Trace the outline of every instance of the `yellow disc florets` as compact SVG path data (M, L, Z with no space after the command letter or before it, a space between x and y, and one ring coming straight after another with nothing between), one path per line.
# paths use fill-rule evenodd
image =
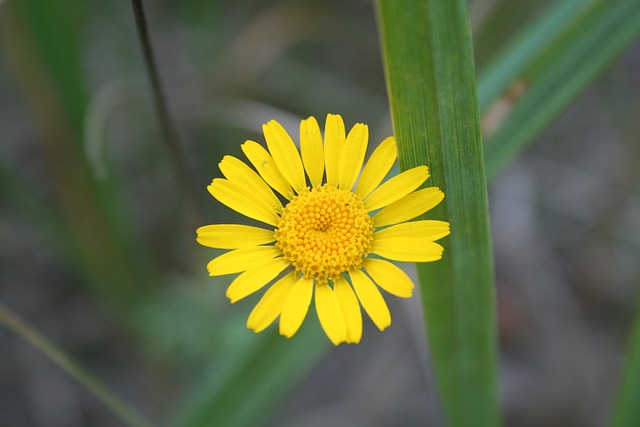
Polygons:
M358 269L361 265L363 259L370 251L373 232L373 223L360 197L352 192L339 189L333 186L326 184L299 194L285 206L275 232L276 244L282 251L286 259L290 261L297 270L303 273L305 277L312 277L321 283L335 278L342 272Z

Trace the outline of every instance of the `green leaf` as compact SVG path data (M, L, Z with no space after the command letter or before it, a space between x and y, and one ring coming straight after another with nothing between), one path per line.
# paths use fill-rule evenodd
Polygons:
M54 243L68 251L64 254L70 261L69 266L87 278L87 284L111 302L129 304L142 296L143 291L155 285L147 257L132 229L133 222L127 216L115 184L98 182L87 164L82 138L87 99L83 72L81 34L86 22L86 8L69 0L59 1L29 0L4 4L0 18L0 26L6 57L24 97L25 102L33 117L33 126L38 128L44 159L48 164L56 199L55 208L39 212L40 217L50 216L49 224L64 222L66 234L50 234L50 237L64 239ZM13 178L9 172L6 179Z
M557 3L535 23L520 33L517 37L500 55L498 59L481 71L478 80L478 102L480 110L484 111L508 86L536 56L558 37L567 27L567 22L571 22L585 7L585 0L564 0Z
M250 347L234 360L227 363L211 365L211 370L202 375L202 379L178 410L176 418L172 425L184 427L200 427L215 426L236 427L260 425L273 416L274 412L286 395L319 360L325 353L329 343L322 336L316 321L310 323L308 318L302 329L290 340L280 336L273 329L251 338Z
M621 378L621 382L610 425L613 427L628 427L640 425L640 407L638 404L640 401L640 311L638 311L629 344L626 365Z
M72 0L26 0L10 6L15 8L15 12L9 11L18 20L17 24L29 39L27 42L37 56L40 63L46 70L57 95L57 99L63 107L66 114L65 119L78 136L82 130L83 119L87 97L84 85L84 68L81 61L81 36L87 10L85 3Z
M444 202L431 212L431 218L448 220L451 224L451 235L444 239L445 252L442 260L418 265L422 298L431 352L447 417L452 426L495 426L500 424L497 394L497 347L493 273L483 156L477 107L475 73L465 1L378 0L377 5L387 79L388 92L401 167L405 169L422 164L429 164L432 175L430 184L440 187L447 194Z
M605 70L612 60L640 34L640 3L636 0L624 0L613 2L603 1L587 2L578 8L573 1L565 1L550 12L553 16L543 19L528 31L483 74L479 83L481 105L487 107L499 92L507 88L516 88L516 93L505 93L502 107L510 110L505 119L496 124L485 122L485 129L490 134L486 141L485 154L487 176L492 177L499 171L558 116L583 89ZM561 32L556 24L560 18L565 18L571 13L575 14L565 24L565 28ZM547 28L556 35L551 40L544 36L541 31Z

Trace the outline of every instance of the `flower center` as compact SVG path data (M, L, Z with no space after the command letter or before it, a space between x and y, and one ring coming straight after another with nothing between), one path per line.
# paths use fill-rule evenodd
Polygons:
M293 264L297 271L301 271L305 277L315 277L319 284L335 278L342 272L358 269L361 265L363 257L370 253L373 230L373 223L360 197L353 193L325 184L299 194L284 207L278 226L275 232L276 244L282 251L285 258Z

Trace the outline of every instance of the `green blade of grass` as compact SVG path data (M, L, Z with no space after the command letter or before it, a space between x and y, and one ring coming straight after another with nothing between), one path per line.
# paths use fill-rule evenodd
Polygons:
M498 60L494 61L481 71L478 78L478 100L479 108L482 112L495 100L535 57L567 28L567 22L571 22L588 4L583 0L564 0L558 2L533 25L524 30L501 54Z
M64 371L81 384L108 407L127 425L133 427L148 427L152 426L137 411L122 400L97 378L87 371L60 348L48 340L35 330L0 304L0 324L2 324L23 338L44 354Z
M221 373L220 365L212 366L212 371L204 375L198 386L186 399L182 407L178 409L176 419L171 425L182 427L201 427L214 426L237 427L263 425L271 418L285 396L318 361L328 347L328 343L320 337L321 333L318 326L309 325L301 330L290 340L285 339L272 331L255 338L255 344L241 359L226 365L230 370Z
M205 287L193 286L175 288L157 295L139 309L136 316L138 328L146 338L144 344L163 360L169 358L192 375L192 386L181 396L166 425L178 427L242 426L266 425L289 392L332 346L324 336L314 312L310 312L307 320L295 336L290 339L279 336L275 324L258 335L246 328L247 317L260 298L256 295L248 298L251 303L230 307L224 293L229 281L218 276L207 278Z
M524 83L526 91L514 104L510 113L488 140L485 153L487 172L490 177L494 176L533 140L589 83L606 70L607 66L640 35L640 3L633 0L612 2L601 0L577 4L572 0L564 0L551 9L549 14L532 26L482 74L479 81L480 106L487 108L497 95L518 80ZM640 398L640 316L638 316L630 340L626 366L621 376L620 387L612 415L611 426L618 427L640 425L640 408L637 404ZM565 28L561 30L555 25L547 26L549 32L546 36L541 30L561 16L566 18Z
M17 26L31 33L23 35L32 48L46 70L65 114L64 119L75 135L79 135L82 129L84 113L87 97L86 90L84 86L84 69L81 65L81 48L82 24L88 9L86 3L67 0L56 1L27 0L6 6L15 9L15 12L9 12L17 22ZM76 138L72 141L77 143L79 149L80 139Z
M29 220L41 235L45 237L45 241L53 243L56 248L56 252L72 262L73 247L68 240L69 230L68 224L64 222L58 212L51 208L32 186L25 182L0 159L0 197L5 205L24 213L23 217Z
M49 164L55 199L47 211L55 212L53 221L64 221L67 233L48 236L65 239L55 245L72 250L69 266L88 278L87 283L102 296L115 303L130 304L142 296L142 291L153 286L148 260L131 230L132 221L126 216L115 184L97 182L88 165L82 142L82 135L87 98L84 84L80 37L84 22L84 8L72 8L64 2L46 2L30 0L23 2L6 2L0 15L0 42L33 119L33 125L39 133L38 142L42 145L44 160Z
M513 157L523 150L530 141L555 119L572 100L596 77L604 71L614 58L640 34L640 3L635 0L624 0L613 3L604 1L594 3L569 24L568 28L549 43L549 46L529 61L519 60L520 66L510 72L512 78L521 82L524 93L519 96L508 115L487 139L485 153L487 175L491 177L501 170ZM489 93L489 89L482 88L496 83L487 77L480 82L481 93ZM498 60L506 64L515 59L507 55ZM522 43L519 48L524 48L528 44ZM529 62L528 66L524 66L525 62ZM494 69L502 68L496 65Z
M422 299L432 357L447 418L451 426L495 426L500 424L497 393L497 352L493 270L482 147L478 116L475 75L465 1L378 0L377 4L389 98L402 169L428 163L432 173L431 184L442 188L446 195L445 201L432 212L431 218L445 219L451 223L451 235L444 239L445 252L442 261L418 265Z
M613 427L628 427L640 425L640 393L640 311L638 311L629 344L627 359L625 368L622 377L617 399L614 406L612 418L610 425Z

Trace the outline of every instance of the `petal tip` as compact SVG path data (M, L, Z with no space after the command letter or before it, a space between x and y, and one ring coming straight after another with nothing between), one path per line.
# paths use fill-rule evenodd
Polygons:
M229 299L231 304L233 304L239 300L235 297L235 296L232 288L234 287L230 286L226 289L225 296Z
M288 339L292 338L295 334L295 332L291 333L288 331L284 331L281 329L280 328L279 333L282 337L283 336Z
M259 324L254 318L250 316L247 320L246 325L247 328L257 334L263 330L264 328L263 329L259 329Z
M423 173L428 175L429 173L429 167L425 165L421 165L416 167L416 169L420 170Z
M378 325L377 326L381 332L382 331L383 331L387 329L387 328L391 326L391 320L390 318L388 322L380 323L382 324Z

